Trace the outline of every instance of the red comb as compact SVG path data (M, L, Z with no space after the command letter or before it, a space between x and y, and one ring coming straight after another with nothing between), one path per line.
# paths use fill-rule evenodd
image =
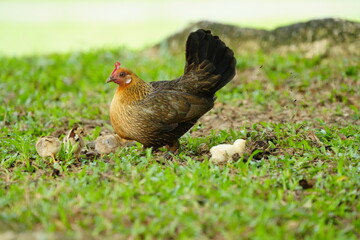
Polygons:
M114 65L115 67L112 73L113 74L120 66L121 65L120 62L116 62Z

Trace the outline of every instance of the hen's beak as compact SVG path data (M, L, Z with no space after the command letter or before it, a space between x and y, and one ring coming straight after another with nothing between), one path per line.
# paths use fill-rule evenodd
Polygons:
M112 82L116 79L112 76L110 76L106 81L106 83Z

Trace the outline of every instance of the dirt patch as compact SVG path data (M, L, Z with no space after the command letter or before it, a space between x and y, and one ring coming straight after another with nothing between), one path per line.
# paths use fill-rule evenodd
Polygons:
M313 79L308 86L301 86L298 77L293 74L289 73L289 78L284 80L281 84L275 84L269 79L261 66L237 71L235 78L231 81L227 87L231 89L241 85L245 86L243 91L247 91L247 97L236 102L228 103L224 103L217 101L213 109L199 120L202 127L191 135L195 137L207 135L212 129L222 130L239 128L262 122L271 123L294 123L307 122L314 127L318 127L325 124L332 125L346 126L350 124L356 125L360 124L360 119L358 111L360 108L360 98L357 92L360 88L360 82L353 78L334 76L325 80ZM261 90L269 96L269 100L261 104L252 101L251 96L252 91L251 87L255 80L261 86ZM271 95L278 96L272 99Z
M296 123L307 122L314 127L318 127L324 123L327 124L345 126L351 124L355 125L360 124L360 120L354 116L354 111L349 106L345 106L341 104L328 104L314 108L302 109L295 104L291 106L286 106L281 109L275 109L267 106L264 110L257 110L249 106L237 107L220 103L215 105L216 109L207 114L200 119L199 123L202 127L190 134L195 137L206 136L213 130L218 130L237 129L261 122L272 123ZM342 109L340 114L337 109Z

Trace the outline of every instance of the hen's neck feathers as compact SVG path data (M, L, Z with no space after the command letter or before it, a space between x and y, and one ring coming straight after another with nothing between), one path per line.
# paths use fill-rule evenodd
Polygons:
M149 93L153 92L154 88L150 84L145 82L136 76L133 76L133 82L128 85L129 86L123 87L118 86L116 93L116 98L117 96L119 102L123 104L131 104L135 102L139 101L145 98Z

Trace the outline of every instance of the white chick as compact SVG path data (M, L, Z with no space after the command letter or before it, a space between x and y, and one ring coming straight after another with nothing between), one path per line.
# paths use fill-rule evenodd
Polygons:
M78 159L80 153L85 144L80 134L82 130L76 126L77 127L73 127L64 138L63 140L65 148L65 150L67 153L72 152L76 159Z
M232 160L233 155L236 154L242 155L244 153L246 141L242 139L239 139L235 141L233 145L229 144L222 144L215 146L210 149L211 157L210 161L217 164L227 162L231 160Z
M100 136L95 140L95 149L98 153L103 154L107 154L115 152L116 150L120 145L120 140L118 136L114 134L106 134L108 135Z
M55 163L56 161L55 156L61 149L61 143L59 139L55 137L50 136L46 136L38 139L38 140L36 143L36 149L39 155L44 159L47 157L51 157Z

